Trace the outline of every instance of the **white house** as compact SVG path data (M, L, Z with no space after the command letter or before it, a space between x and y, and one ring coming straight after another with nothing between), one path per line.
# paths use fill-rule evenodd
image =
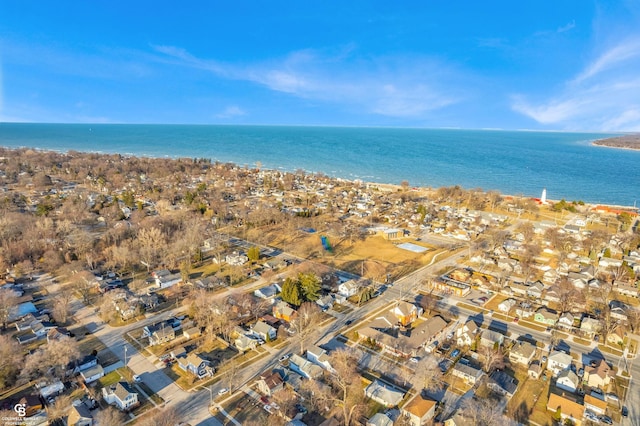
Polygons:
M156 284L158 287L162 289L170 287L179 283L182 281L182 277L180 273L174 274L162 275L155 278Z
M556 386L561 389L574 393L576 392L578 385L579 387L580 380L576 373L568 369L561 371L558 375L556 381Z
M126 382L119 382L115 384L102 389L103 397L108 404L117 406L121 411L125 411L139 405L138 394L132 390Z
M551 371L554 376L558 375L561 371L569 368L572 362L572 357L564 352L560 351L554 351L549 355L548 360L547 369Z
M517 302L515 299L506 299L498 305L498 309L502 312L507 313L511 310L511 308L515 306Z
M98 364L90 368L80 372L80 374L85 382L87 384L91 383L95 381L104 376L104 370L100 364Z
M269 325L264 321L260 320L253 326L253 332L265 341L270 341L275 340L277 334L277 330L273 327Z
M334 369L331 366L327 351L315 345L311 345L313 346L308 347L306 354L306 359L320 366L324 369L331 371Z
M377 380L374 381L364 389L365 396L387 407L393 407L398 405L402 400L405 393L391 386L388 386Z
M312 378L316 378L322 375L322 368L314 363L308 360L303 358L296 354L295 354L290 357L289 362L289 366L291 370L295 372L308 379Z
M343 283L341 283L338 287L338 293L343 296L347 298L352 296L356 294L358 290L359 286L357 282L354 280L349 280Z
M458 346L470 346L475 340L477 334L479 330L475 322L469 321L463 325L456 330L456 339Z
M513 346L510 351L509 356L510 362L520 364L527 367L532 360L535 354L536 350L536 346L528 342L524 341L517 341Z
M561 314L559 320L558 319L558 324L568 328L572 327L574 322L574 317L571 313L567 312Z
M244 352L248 351L249 350L255 349L257 345L257 340L249 337L244 334L234 340L234 344L239 351Z

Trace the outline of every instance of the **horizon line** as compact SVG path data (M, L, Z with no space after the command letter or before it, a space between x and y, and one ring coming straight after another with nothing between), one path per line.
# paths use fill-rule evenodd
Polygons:
M243 124L233 123L156 123L152 122L146 123L108 122L110 123L98 122L94 123L88 122L43 122L21 121L0 121L0 125L6 124L19 125L65 125L88 126L195 126L222 127L226 126L231 127L295 127L320 128L385 129L429 130L477 131L496 132L569 133L573 133L577 134L586 133L629 135L640 134L640 132L632 131L579 130L543 129L512 128L494 128L488 127L480 128L468 127L470 128L449 126L435 127L401 126L350 125L324 124L267 124L247 123Z

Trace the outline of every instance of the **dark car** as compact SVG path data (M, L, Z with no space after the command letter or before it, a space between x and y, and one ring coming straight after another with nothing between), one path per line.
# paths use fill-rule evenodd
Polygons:
M621 412L621 413L623 417L627 417L628 415L628 408L625 406L623 406Z
M348 320L344 323L347 325L350 325L353 321L352 320Z
M609 416L603 415L602 415L598 417L598 420L603 423L609 425L613 425L613 421L612 420Z

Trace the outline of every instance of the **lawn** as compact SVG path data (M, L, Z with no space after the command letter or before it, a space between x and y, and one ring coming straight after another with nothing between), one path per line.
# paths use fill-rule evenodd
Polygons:
M81 354L90 354L94 350L99 352L107 348L97 337L92 335L86 327L82 326L77 328L68 330L75 335L79 346L79 350Z
M484 306L486 309L493 310L497 312L498 310L498 305L509 298L510 297L499 294L497 294L491 298Z
M236 396L234 396L232 400L223 406L224 409L241 424L249 423L266 425L278 423L270 418L271 416L262 408L263 404L254 400L248 395L242 392L241 392ZM226 416L219 412L215 414L215 418L223 425L234 425Z
M539 325L527 320L522 319L519 321L519 325L529 328L533 330L541 332L546 330L546 327L544 326Z
M472 311L478 313L483 313L486 311L485 310L476 306L468 304L463 302L460 302L455 305Z
M117 370L116 370L100 378L98 381L101 387L106 387L116 383L123 379L122 378L120 374Z
M551 419L550 412L547 411L546 406L548 399L548 381L538 380L530 378L521 383L518 390L507 405L507 411L511 417L523 424L527 424L531 421L543 425L551 425ZM532 398L538 398L533 401Z

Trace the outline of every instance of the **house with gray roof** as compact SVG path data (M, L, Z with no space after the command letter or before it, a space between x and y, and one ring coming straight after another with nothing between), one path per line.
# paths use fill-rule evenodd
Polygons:
M467 383L471 384L475 384L478 380L483 374L482 370L461 362L457 362L451 371L452 375L461 379Z
M124 411L131 409L139 405L138 393L132 390L128 383L124 382L118 382L118 383L102 388L103 398L108 404L116 406L119 410Z
M393 407L398 405L404 397L405 393L391 386L377 380L374 381L364 389L365 396L387 407Z
M517 380L506 373L506 372L497 370L492 373L486 385L495 392L499 393L505 396L509 399L514 395L517 390L518 386Z
M512 347L509 353L509 358L511 362L515 364L519 364L524 366L528 366L535 354L536 350L536 346L528 342L524 341L517 341Z
M273 327L269 325L265 322L260 320L254 324L253 328L253 332L265 341L271 341L275 339L277 334L277 330Z

